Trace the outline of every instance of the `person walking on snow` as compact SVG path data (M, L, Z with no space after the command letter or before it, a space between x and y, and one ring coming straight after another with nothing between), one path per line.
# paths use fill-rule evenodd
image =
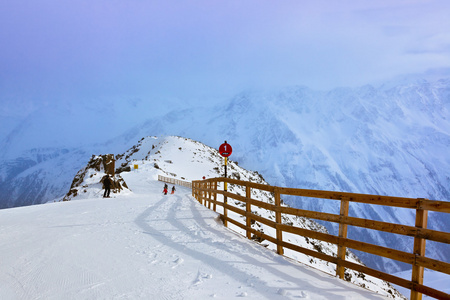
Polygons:
M164 195L168 195L167 194L168 191L166 186L165 185L163 191Z
M111 178L110 180L109 175L106 175L105 179L104 177L103 183L105 191L103 196L104 198L108 197L109 199L110 195L111 185L112 183Z
M176 190L174 185L172 188L171 194L174 194L175 190Z

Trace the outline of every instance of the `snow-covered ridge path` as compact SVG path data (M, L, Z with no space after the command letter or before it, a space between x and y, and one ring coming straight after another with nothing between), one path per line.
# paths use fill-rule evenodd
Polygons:
M191 197L191 190L179 186L175 194L166 196L161 193L162 183L150 178L139 183L128 177L127 182L133 182L133 192L129 192L110 199L95 198L0 210L0 299L204 299L208 298L225 299L240 297L255 299L387 299L382 296L285 258L231 231L218 222L216 213L202 206Z

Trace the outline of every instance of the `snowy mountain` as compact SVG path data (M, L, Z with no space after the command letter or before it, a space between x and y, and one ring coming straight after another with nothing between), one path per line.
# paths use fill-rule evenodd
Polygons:
M354 89L345 88L322 92L314 91L304 87L294 87L272 93L245 92L219 105L185 108L178 102L179 109L164 114L162 109L141 110L142 106L136 105L137 122L144 119L142 110L149 113L149 118L119 135L120 121L127 119L123 124L130 124L132 116L119 112L125 105L107 107L118 120L109 130L93 125L93 121L108 125L109 114L91 114L87 121L69 108L47 108L47 115L60 115L57 120L63 124L63 111L69 111L73 120L79 120L79 130L73 130L74 139L66 138L68 145L53 140L61 134L54 128L57 124L47 124L34 113L1 142L3 152L0 165L0 208L44 202L65 195L77 171L86 165L92 154L107 153L120 153L136 144L142 137L150 135L177 135L191 138L216 148L226 139L233 147L232 159L247 169L258 170L271 185L387 195L448 201L450 197L450 157L448 153L450 142L450 79L444 80L391 83L379 87L367 86ZM351 207L350 215L408 224L414 224L413 214L406 210L357 205ZM292 206L306 209L336 212L337 208L324 201L287 197L286 202ZM368 241L404 250L407 246L402 238L385 234L364 234ZM390 272L402 270L404 266L387 261L361 256L366 264ZM450 256L449 246L427 243L428 256L445 260ZM450 226L445 215L431 214L428 227L450 232ZM34 136L39 136L41 141L32 147L26 142ZM47 130L53 134L49 135L38 134ZM83 136L89 137L82 144Z
M113 178L115 182L120 182L118 188L114 188L112 195L119 198L132 193L133 186L124 182L124 178L129 178L132 172L134 181L149 182L161 175L189 182L204 177L214 177L223 176L223 159L219 154L217 150L190 139L179 137L146 137L122 154L116 155L116 174ZM80 170L75 178L70 191L62 201L69 201L100 198L102 194L102 186L101 182L105 175L106 161L110 155L92 156L86 167ZM402 298L398 292L389 284L370 276L363 276L358 272L347 270L346 275L348 281L389 297L396 299ZM335 245L292 234L285 233L284 239L292 243L310 249L314 249L333 256L337 256L337 249ZM332 275L336 274L335 265L286 249L286 256ZM257 172L247 171L231 160L228 165L230 177L263 184L267 184ZM309 219L290 216L283 216L283 222L298 227L321 232L327 232L326 228ZM273 195L268 192L254 191L252 197L265 202L274 203ZM251 226L257 230L275 236L274 229L257 221ZM268 219L275 219L274 213L261 208L255 207L253 212ZM276 252L276 245L266 241L260 241L257 237L253 238L272 251ZM241 195L246 194L242 187L230 185L228 190ZM346 260L358 263L362 263L355 255L349 252ZM230 228L244 236L246 232L230 223ZM238 207L245 204L231 199L230 204ZM230 217L237 219L242 217L230 212Z
M84 150L80 149L50 148L37 148L25 152L18 158L3 161L0 167L0 208L12 207L43 203L43 202L60 197L65 194L81 164L86 164L90 154Z

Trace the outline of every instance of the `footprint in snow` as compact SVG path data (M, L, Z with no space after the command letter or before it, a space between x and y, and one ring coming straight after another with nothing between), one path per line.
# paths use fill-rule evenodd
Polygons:
M204 279L211 279L212 277L212 275L210 274L198 272L196 280L193 283L193 285L198 285L203 283Z
M171 269L173 269L177 267L183 263L185 261L181 258L176 258L178 259L174 260L175 265L171 267L173 268Z

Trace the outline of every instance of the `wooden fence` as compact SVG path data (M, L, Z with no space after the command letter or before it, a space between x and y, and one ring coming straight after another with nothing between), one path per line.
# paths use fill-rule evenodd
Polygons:
M411 300L421 299L423 294L439 299L450 299L450 294L423 285L424 268L444 273L450 274L450 263L425 257L425 250L426 240L450 244L450 233L427 229L428 210L450 214L450 202L420 199L336 192L277 187L221 177L192 182L192 195L202 204L216 211L216 205L223 206L223 218L225 226L229 222L245 230L248 238L253 234L274 243L277 247L277 252L282 255L286 248L336 264L336 275L343 279L345 268L352 269L411 290ZM415 227L353 217L348 215L350 202L414 209L416 213ZM349 225L414 237L413 253L409 253L347 238L347 229ZM412 265L412 279L408 280L345 260L345 255L347 247L353 249L375 255L392 259ZM328 199L340 201L340 215L291 208L281 205L281 195L288 195ZM282 223L282 214L285 214L338 223L339 227L338 236L323 233L287 225ZM283 232L297 234L302 236L327 242L337 245L338 250L337 257L332 256L283 241ZM256 189L273 193L275 200L275 205L257 200L251 198L251 189ZM242 186L246 192L246 197L226 191L218 190L218 183L227 183ZM251 228L252 221L258 221L275 229L276 233L275 238ZM275 212L275 222L252 213L252 205ZM245 217L245 225L228 217L228 210L232 211ZM226 198L233 198L246 204L245 210L228 204ZM223 201L218 200L217 194L223 195Z
M179 180L174 178L162 176L163 175L158 175L158 181L166 182L166 183L179 185L182 186L189 188L192 188L192 183L187 181Z

